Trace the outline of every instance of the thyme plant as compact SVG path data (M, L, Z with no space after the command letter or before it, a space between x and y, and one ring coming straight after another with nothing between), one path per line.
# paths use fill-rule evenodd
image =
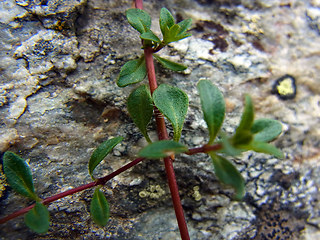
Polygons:
M106 176L98 178L94 177L94 170L101 162L124 137L119 136L109 139L98 146L91 156L88 166L88 172L94 182L66 191L45 199L40 199L34 189L31 171L23 159L14 153L9 151L4 154L3 160L4 172L11 187L18 193L36 202L32 205L22 209L0 220L0 224L19 216L25 214L24 220L27 226L37 233L47 233L50 224L49 215L46 205L56 200L77 192L94 187L95 189L90 205L90 213L94 222L102 227L108 224L109 215L109 204L101 189L106 182L115 176L143 161L150 159L164 159L164 162L173 203L182 239L190 239L180 199L173 166L173 162L177 154L184 154L193 155L199 153L206 153L211 157L215 174L221 182L234 188L235 192L234 198L238 201L242 199L245 193L245 183L243 178L231 161L225 157L230 156L237 156L248 150L270 154L282 158L282 152L269 143L281 133L281 125L278 121L270 119L254 119L254 107L250 96L246 94L244 109L240 122L233 135L229 136L221 130L225 115L225 102L222 94L214 84L207 80L198 81L197 87L200 97L203 116L208 128L209 139L207 144L191 149L179 142L188 108L188 95L180 89L169 84L162 84L158 86L153 63L153 58L165 68L175 71L184 71L187 67L183 65L158 56L156 53L169 44L191 36L188 30L191 25L191 19L187 19L177 23L171 13L165 8L161 9L159 22L162 35L161 40L151 29L151 17L146 11L142 10L142 1L136 1L136 8L128 9L126 13L127 20L132 27L139 32L142 43L143 54L139 58L129 61L122 66L117 82L118 87L124 87L134 84L141 84L132 91L127 100L128 111L133 121L146 139L149 144L138 152L138 158L112 173ZM147 127L154 115L155 117L159 141L152 142L148 134ZM169 139L164 117L171 123L173 130L173 139ZM149 77L147 83L141 83L147 76Z

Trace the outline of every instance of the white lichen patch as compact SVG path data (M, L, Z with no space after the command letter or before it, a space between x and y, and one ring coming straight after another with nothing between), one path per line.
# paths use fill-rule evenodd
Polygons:
M202 197L199 191L200 189L200 187L198 186L194 186L193 189L193 194L192 195L195 201L199 201L203 198Z
M165 192L161 187L160 185L150 185L149 187L144 190L140 192L139 193L139 197L143 198L158 199L162 197L165 193Z
M81 55L77 46L78 42L77 42L76 38L67 38L60 33L52 30L41 30L35 35L31 37L22 43L16 50L14 54L15 58L26 58L28 62L29 66L29 70L31 74L44 74L50 71L54 68L67 72L74 70L77 66L75 60Z

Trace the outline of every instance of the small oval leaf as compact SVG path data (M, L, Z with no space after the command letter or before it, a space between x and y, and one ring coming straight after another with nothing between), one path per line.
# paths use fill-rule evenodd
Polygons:
M117 85L120 87L124 87L128 85L140 82L146 77L147 72L146 67L144 55L138 59L128 61L121 69L119 76L117 80Z
M281 134L282 130L282 126L280 122L276 120L270 119L257 119L259 120L255 120L251 128L251 132L256 135L254 135L254 140L258 142L269 142L273 140L279 136Z
M235 168L233 164L231 163L226 159L221 156L217 155L213 153L209 153L212 159L215 173L218 178L222 183L232 186L235 190L236 192L235 199L240 200L242 199L245 193L245 182L239 171Z
M192 20L190 19L186 19L182 21L177 24L180 28L180 32L179 30L178 35L183 34L185 34L188 29L191 25L192 24Z
M184 65L177 63L171 61L166 59L162 58L155 54L153 54L153 55L157 61L159 61L162 65L164 67L171 70L176 71L182 71L188 68Z
M160 12L160 16L159 20L160 28L164 38L165 38L167 33L170 27L171 28L175 23L175 21L172 15L168 9L164 8L162 8Z
M42 233L46 233L48 231L50 223L50 219L49 212L46 206L38 202L36 202L35 206L25 215L24 220L27 226L34 231L40 234Z
M215 86L208 80L201 80L197 85L200 96L201 103L202 109L204 115L204 119L206 122L208 127L210 139L209 140L209 144L212 144L214 142L215 138L221 127L224 120L225 114L225 102L222 94L219 89Z
M174 24L168 31L167 29L166 37L164 39L164 43L168 44L169 43L178 41L188 37L191 36L191 33L184 32L183 33L181 28L178 24Z
M10 151L4 153L3 160L3 166L5 175L10 186L18 193L26 197L30 198L34 200L37 200L38 198L35 193L31 171L29 167L22 158L12 152L8 152Z
M150 30L146 32L145 32L142 34L140 36L141 39L148 40L158 43L161 43L161 40Z
M188 148L182 144L171 140L163 140L161 141L153 142L141 150L138 155L145 158L152 159L157 159L167 157L173 155L171 154L176 154L185 152L189 149Z
M276 157L280 159L283 159L284 157L283 153L277 148L269 143L263 142L252 141L250 145L248 146L247 147L248 150L252 150L256 152L264 153L275 156Z
M142 34L147 31L150 30L151 24L151 18L149 14L145 11L140 9L135 8L133 9L128 9L126 12L126 16L128 21L132 27Z
M100 144L97 149L93 152L90 158L88 168L90 176L94 179L94 178L92 175L93 172L96 167L112 150L115 146L123 140L123 137L116 137L107 140Z
M233 144L236 145L249 144L252 139L253 139L253 135L251 132L251 128L254 121L254 109L251 97L247 94L245 97L245 104L244 111L242 115L241 120L239 124L233 137ZM244 142L242 141L247 140Z
M174 133L174 138L173 136L174 141L179 141L181 134L185 118L188 108L188 99L187 95L183 91L178 88L165 84L161 84L153 93L152 97L155 105L159 110L171 123L173 127Z
M133 91L129 96L127 102L127 107L130 115L133 121L139 129L149 143L151 141L147 133L147 126L149 123L152 117L153 111L153 103L150 92L146 85L142 85Z
M101 227L104 227L108 222L110 215L109 205L107 200L103 193L97 188L94 193L93 197L90 204L90 213L92 218L95 223Z
M246 95L245 98L245 104L244 111L242 115L240 123L237 129L237 131L248 130L250 130L252 126L254 119L254 109L251 97L248 95Z

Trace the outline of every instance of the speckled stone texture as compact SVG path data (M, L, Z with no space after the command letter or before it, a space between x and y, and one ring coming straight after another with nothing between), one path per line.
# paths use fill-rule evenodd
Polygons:
M167 7L178 20L192 18L192 37L172 44L160 52L161 56L186 64L189 68L182 73L173 73L156 65L158 83L170 83L183 89L189 95L190 105L181 141L191 147L207 143L207 132L200 108L196 85L200 79L208 79L217 85L226 98L227 112L223 130L231 134L239 122L245 93L250 94L255 102L256 116L277 119L283 124L283 133L274 144L285 152L285 160L280 160L267 155L248 152L232 161L246 179L246 196L242 202L232 201L232 190L221 185L215 177L210 159L204 154L177 157L174 165L191 239L204 240L290 239L305 240L320 239L319 189L320 183L320 87L320 52L320 0L314 0L215 0L159 0L144 1L144 8L152 15L154 32L160 33L157 21L161 7ZM125 10L131 7L132 1L80 0L5 0L0 2L0 149L2 153L8 150L18 153L28 162L32 170L37 193L44 198L91 181L86 167L91 154L98 144L110 137L120 135L125 138L95 171L96 176L103 176L117 169L134 158L145 142L129 117L126 108L126 97L134 87L118 88L115 83L120 68L126 61L138 57L141 53L139 36L126 21ZM109 181L103 189L111 207L111 217L108 225L101 229L90 220L89 205L93 190L89 190L64 198L49 205L52 223L47 235L36 235L25 226L21 217L0 226L0 239L128 239L133 240L180 239L179 233L167 185L163 162L154 160L144 162ZM271 94L273 82L288 73L296 79L297 96L290 100L282 100ZM0 193L0 218L32 203L9 190ZM150 124L151 135L155 136L155 127Z

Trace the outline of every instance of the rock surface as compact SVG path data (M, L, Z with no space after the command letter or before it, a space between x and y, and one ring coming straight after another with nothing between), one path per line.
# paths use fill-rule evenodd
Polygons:
M301 1L297 0L266 1L240 0L197 1L179 0L153 1L144 2L145 10L152 14L154 31L160 33L157 22L161 7L167 7L177 19L192 18L192 37L173 44L159 54L190 66L182 73L173 73L157 66L159 83L170 83L183 89L189 96L190 105L183 133L182 141L191 147L205 144L207 138L206 125L202 118L196 86L199 79L209 79L220 88L226 99L228 111L223 129L230 134L239 122L243 105L243 95L249 92L255 103L257 117L267 117L279 120L283 125L283 133L274 144L285 152L285 160L249 152L238 158L232 160L245 178L247 194L242 202L232 201L232 190L220 185L212 171L213 167L208 157L204 155L178 157L174 165L191 239L241 240L250 239L320 239L319 193L320 179L320 91L319 84L320 52L320 2L316 0ZM126 138L95 172L96 176L103 176L117 169L132 159L144 143L141 135L128 116L125 106L131 87L120 89L114 84L120 68L127 60L136 58L141 52L139 36L126 21L125 10L131 6L131 1L76 0L54 1L5 0L0 2L0 135L0 152L9 150L18 153L29 163L33 173L36 191L44 198L91 181L87 168L88 159L97 145L109 137L121 135ZM111 206L111 216L109 224L104 228L100 228L91 221L89 213L89 204L93 191L89 190L62 199L50 204L51 226L48 235L36 235L24 225L22 218L18 218L0 226L0 239L124 239L137 240L166 239L180 239L162 161L146 161L109 181L103 189ZM297 94L294 99L285 101L270 93L274 81L285 74L290 74L296 79ZM0 194L1 217L28 205L28 201L9 190Z

